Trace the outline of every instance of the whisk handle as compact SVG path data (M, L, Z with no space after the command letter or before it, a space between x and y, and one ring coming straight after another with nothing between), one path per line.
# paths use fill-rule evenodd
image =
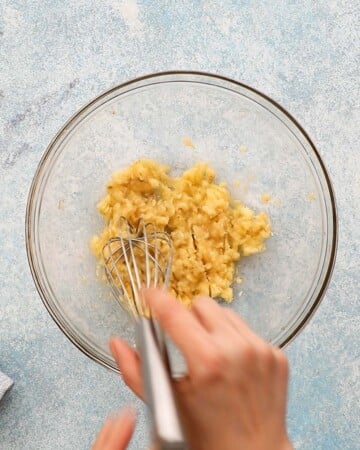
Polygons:
M159 335L155 327L155 323L150 319L144 318L140 318L137 325L137 345L140 353L145 389L146 399L152 414L155 436L159 450L183 450L187 449L184 439L175 403L171 382L170 372L163 342L159 341Z

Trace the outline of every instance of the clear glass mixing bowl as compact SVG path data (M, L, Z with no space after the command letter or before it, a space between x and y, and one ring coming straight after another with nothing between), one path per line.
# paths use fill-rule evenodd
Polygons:
M151 75L125 83L102 94L74 115L64 126L49 145L37 169L29 195L26 220L26 239L29 263L39 294L54 320L73 343L90 357L107 367L117 370L108 348L108 340L111 335L119 335L133 342L133 325L111 296L109 288L98 280L95 273L97 263L88 246L91 236L102 229L103 222L95 207L105 192L105 185L113 172L124 168L138 158L151 158L171 166L175 175L200 160L208 162L216 171L218 180L227 182L233 195L254 209L267 211L272 221L273 235L268 241L265 253L244 258L239 262L238 273L244 280L242 284L235 284L235 298L231 307L242 315L254 330L275 345L284 346L301 330L320 302L330 278L335 259L337 235L336 212L333 190L327 172L314 146L301 126L280 106L262 94L235 81L204 73L173 72ZM196 149L184 146L181 139L185 136L192 139ZM260 201L263 193L270 193L271 199L266 205Z

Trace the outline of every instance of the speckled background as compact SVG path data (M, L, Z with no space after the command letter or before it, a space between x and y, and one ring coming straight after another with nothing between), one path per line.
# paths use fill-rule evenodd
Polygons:
M359 343L360 166L359 139L359 33L360 5L356 0L302 1L271 1L209 0L184 1L114 0L2 0L0 6L0 194L1 201L0 246L0 368L16 381L13 390L0 405L0 449L87 449L107 414L135 400L116 376L88 359L63 336L45 310L34 288L27 264L24 242L24 219L27 194L34 171L45 147L63 122L81 106L104 89L133 77L160 70L183 69L210 71L237 79L267 93L289 110L300 122L312 137L332 176L338 201L340 234L337 264L330 287L317 313L304 331L286 350L292 365L288 421L291 438L296 449L359 449L360 386ZM147 436L144 409L140 407L139 425L131 445L132 450L146 448Z

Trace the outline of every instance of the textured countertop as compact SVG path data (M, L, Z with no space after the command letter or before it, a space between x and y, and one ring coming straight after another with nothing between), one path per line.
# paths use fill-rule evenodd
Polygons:
M0 252L0 369L15 379L14 389L0 405L0 448L5 450L20 449L87 449L108 413L135 399L118 378L86 357L65 338L45 310L34 287L27 264L24 240L24 219L27 194L35 169L47 144L64 121L86 102L108 87L147 73L172 69L187 69L213 72L237 79L268 94L290 111L308 131L323 158L332 178L337 196L340 233L337 263L329 289L317 312L307 327L286 350L292 367L288 419L291 438L296 449L359 449L360 385L359 348L360 210L359 91L359 36L360 4L355 0L284 1L196 0L191 1L107 0L2 0L0 6ZM132 449L145 449L147 436L144 409L137 403L141 411Z

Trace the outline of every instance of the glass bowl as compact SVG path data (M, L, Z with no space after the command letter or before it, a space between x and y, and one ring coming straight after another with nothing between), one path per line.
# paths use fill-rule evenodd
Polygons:
M108 338L117 334L133 343L134 337L132 323L111 295L109 287L96 276L96 260L89 250L89 239L103 228L103 222L95 206L105 193L105 186L111 175L139 158L151 158L171 166L175 175L200 160L208 162L216 171L218 181L226 181L233 196L256 210L266 211L271 218L273 235L266 243L266 252L241 259L237 269L244 282L235 285L235 298L230 307L242 315L254 330L274 345L283 347L303 328L323 297L334 265L337 237L336 212L333 190L326 169L309 137L290 114L268 97L240 83L215 75L191 72L169 72L146 76L120 85L100 95L79 111L68 121L51 142L39 164L29 194L26 218L26 240L29 263L35 283L46 308L61 329L75 345L92 358L107 367L117 370L108 348ZM195 148L183 144L183 137L191 139ZM262 202L263 194L269 194L271 198L266 204Z

